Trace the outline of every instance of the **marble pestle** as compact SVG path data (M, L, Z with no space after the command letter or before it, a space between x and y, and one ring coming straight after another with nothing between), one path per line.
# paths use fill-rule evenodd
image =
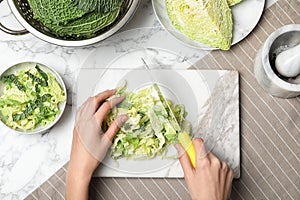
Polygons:
M279 54L278 55L275 61L275 66L278 72L282 75L288 78L291 78L288 80L290 80L294 79L299 81L300 71L300 42L299 44L282 52Z

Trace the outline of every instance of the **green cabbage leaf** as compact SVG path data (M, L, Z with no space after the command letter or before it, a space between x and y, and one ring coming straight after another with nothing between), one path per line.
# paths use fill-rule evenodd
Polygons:
M84 10L89 12L96 11L103 13L112 12L116 7L120 7L123 2L123 0L74 0L74 2L79 9Z
M179 31L188 37L192 39L200 42L223 50L227 50L230 48L232 39L232 16L231 11L228 5L226 0L203 0L199 1L195 0L166 0L166 6L168 15L174 27Z
M230 7L235 5L241 2L243 0L227 0L227 2Z
M60 36L66 36L81 37L90 38L94 36L96 32L108 26L114 22L118 16L122 5L125 0L59 0L55 1L47 0L28 0L31 10L33 14L33 18L42 23L46 28L48 30L55 35Z

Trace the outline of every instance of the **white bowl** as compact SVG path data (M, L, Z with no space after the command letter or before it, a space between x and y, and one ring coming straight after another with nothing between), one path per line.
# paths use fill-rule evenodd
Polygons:
M6 75L13 74L23 69L28 69L34 67L35 67L37 63L39 66L43 71L51 73L56 79L60 85L64 92L67 99L67 92L66 87L60 75L52 68L39 63L33 62L23 62L14 65L5 70L0 76L0 80L2 78L1 77ZM63 113L65 109L67 100L64 101L59 103L59 108L61 112L57 115L54 121L45 126L38 126L35 128L31 130L27 130L13 129L5 124L2 120L1 115L0 118L0 122L10 129L21 134L34 134L38 133L43 134L57 123L63 114ZM0 82L0 96L2 95L3 91L4 88L6 84L1 81Z

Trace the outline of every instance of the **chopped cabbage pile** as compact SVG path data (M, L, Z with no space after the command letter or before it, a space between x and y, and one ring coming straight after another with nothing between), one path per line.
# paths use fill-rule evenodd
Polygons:
M31 130L39 125L44 126L54 121L57 115L61 112L59 108L59 103L66 100L66 96L60 85L52 74L44 72L37 64L35 68L31 68L27 70L21 70L17 73L1 77L1 81L7 84L4 89L1 97L0 95L0 116L2 121L8 126L14 129L25 130Z
M178 134L174 129L170 121L171 119L163 105L157 96L155 96L153 86L146 87L136 92L126 92L126 83L121 87L119 88L116 95L126 97L124 101L112 109L105 123L104 129L107 129L116 117L123 114L127 114L129 118L125 124L121 128L114 139L111 148L111 157L114 159L124 158L131 159L149 159L159 155L163 155L166 151L168 145L178 142ZM187 114L183 105L178 104L174 105L171 101L167 100L177 120L186 130L189 124L185 118Z

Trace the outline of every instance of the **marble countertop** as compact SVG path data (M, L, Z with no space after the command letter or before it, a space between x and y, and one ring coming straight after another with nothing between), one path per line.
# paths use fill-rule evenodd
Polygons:
M66 111L58 124L47 133L42 135L20 135L9 130L0 123L0 199L22 199L45 181L69 160L69 156L72 137L72 131L74 119L74 111L72 107L72 98L69 98ZM62 76L68 90L69 97L72 96L76 72L86 60L93 50L97 49L102 42L92 46L81 48L71 48L61 47L44 42L30 34L22 36L11 36L0 31L0 73L13 64L26 61L36 61L52 67ZM155 17L150 0L145 1L143 0L132 20L119 32L136 28L147 27L161 27ZM5 25L16 28L21 28L12 15L9 9L6 0L0 4L0 21ZM192 50L190 61L196 61L208 53L207 51ZM277 0L270 0L265 3L267 8Z

